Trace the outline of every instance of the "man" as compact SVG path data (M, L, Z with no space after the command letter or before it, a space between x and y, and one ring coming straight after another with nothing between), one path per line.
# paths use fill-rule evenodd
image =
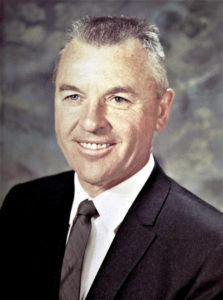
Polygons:
M145 299L167 300L172 299L223 299L223 219L222 214L180 186L164 174L151 153L154 132L164 129L167 123L174 96L173 90L169 88L164 65L164 54L158 38L158 31L155 26L134 18L116 17L81 18L75 22L67 44L61 52L55 70L55 124L58 143L69 164L75 172L71 171L19 185L12 189L5 200L1 213L1 236L3 253L0 258L4 264L3 283L4 299L59 299ZM88 199L94 213L86 215L79 212L84 199ZM80 224L81 216L86 224Z

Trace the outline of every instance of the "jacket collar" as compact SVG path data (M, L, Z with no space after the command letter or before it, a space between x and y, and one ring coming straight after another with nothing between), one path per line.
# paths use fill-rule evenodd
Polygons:
M155 166L152 172L150 177L141 191L136 200L133 206L139 221L141 224L148 225L154 225L155 222L161 210L170 189L170 182L168 178L164 173L157 162L156 162Z
M170 188L170 184L167 176L163 172L157 162L150 177L146 183L130 209L120 227L112 244L89 292L87 299L104 299L108 300L113 299L128 276L144 254L149 249L156 237L155 225L157 217L162 209Z

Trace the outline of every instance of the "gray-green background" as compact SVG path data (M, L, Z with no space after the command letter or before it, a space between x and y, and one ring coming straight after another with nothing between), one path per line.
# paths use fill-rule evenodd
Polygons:
M223 59L222 38L223 26L223 0L198 1L200 0L174 1L149 0L145 1L122 0L92 1L10 1L1 4L1 26L2 30L1 51L1 111L2 115L1 146L1 201L11 186L17 183L69 169L56 144L53 122L53 87L51 83L52 71L56 54L64 42L64 32L74 18L85 15L121 14L142 17L158 25L167 57L167 67L171 86L176 90L176 97L169 124L166 130L155 137L154 152L167 173L187 188L223 211L223 200L222 196L223 186L223 106L222 99L223 91L222 87Z

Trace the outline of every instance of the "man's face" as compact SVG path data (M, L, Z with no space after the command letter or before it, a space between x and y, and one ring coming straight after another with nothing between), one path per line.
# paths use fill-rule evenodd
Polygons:
M139 42L134 39L130 39L118 45L97 47L74 39L65 51L60 61L56 80L55 103L55 124L58 143L71 168L75 170L83 187L92 197L128 178L142 168L148 161L151 151L154 130L161 130L165 125L167 121L171 99L158 100L156 96L156 87L154 82L151 78L151 74L148 64L148 57L146 52Z

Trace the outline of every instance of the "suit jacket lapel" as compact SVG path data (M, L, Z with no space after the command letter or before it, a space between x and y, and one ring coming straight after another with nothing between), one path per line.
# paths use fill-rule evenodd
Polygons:
M149 179L133 204L120 227L112 244L90 290L87 299L113 299L129 274L144 254L150 247L156 238L156 234L154 225L157 217L162 207L169 190L169 181L157 164L156 165Z

